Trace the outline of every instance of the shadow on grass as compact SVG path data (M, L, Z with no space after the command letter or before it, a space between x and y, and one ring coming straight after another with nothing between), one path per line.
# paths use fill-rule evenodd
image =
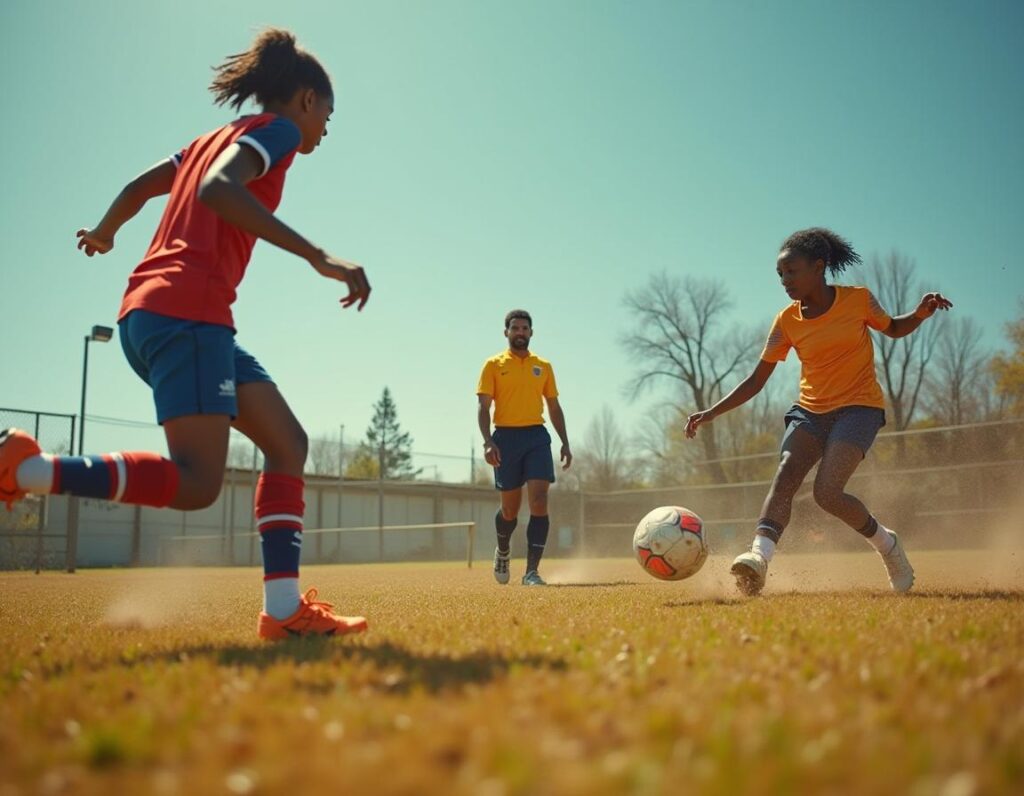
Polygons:
M547 588L611 588L633 586L639 585L639 581L617 580L619 581L597 582L583 582L575 583L571 582L565 583L549 583Z
M731 598L719 597L703 597L690 600L673 601L664 603L662 607L669 608L691 609L696 607L715 606L737 606L746 604L750 600L740 597Z
M326 663L338 665L369 663L373 670L360 669L353 673L354 684L395 693L404 693L417 689L433 692L457 689L472 684L484 684L505 676L513 669L522 667L560 672L568 668L564 659L535 654L507 655L482 650L459 656L440 653L419 653L389 642L373 644L343 643L331 638L297 638L271 644L247 645L221 645L212 643L144 653L129 659L68 663L51 668L46 673L46 677L57 677L72 670L80 671L84 668L94 671L119 667L129 669L153 664L184 665L207 661L222 667L268 669L275 666L292 664L297 668L309 663ZM295 684L301 690L320 692L333 691L346 676L331 673L325 677L317 677Z
M901 595L884 592L873 593L867 596L876 598L887 599L922 600L937 599L959 601L970 601L981 600L1005 602L1024 602L1024 591L1016 591L999 589L981 590L944 590L914 591Z

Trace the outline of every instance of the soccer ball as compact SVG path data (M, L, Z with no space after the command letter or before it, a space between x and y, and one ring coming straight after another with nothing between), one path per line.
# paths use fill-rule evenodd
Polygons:
M639 522L634 535L633 544L634 553L639 563L650 575L663 580L680 580L690 577L700 570L708 555L702 521L698 515L682 507L666 506L654 509Z

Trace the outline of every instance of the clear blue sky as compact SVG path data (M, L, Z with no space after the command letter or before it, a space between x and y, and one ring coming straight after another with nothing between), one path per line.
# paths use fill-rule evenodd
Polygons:
M501 317L510 306L526 306L535 316L535 350L554 361L571 430L579 434L605 401L616 407L628 428L654 399L631 405L620 390L631 369L616 341L628 322L620 302L624 289L658 270L723 278L734 294L736 321L763 326L785 301L772 272L778 245L795 228L822 223L836 228L866 254L896 246L917 258L920 271L981 323L993 345L1024 289L1019 251L1024 177L1024 4L951 2L380 2L33 2L14 0L0 7L0 84L5 105L0 235L5 353L0 381L0 405L77 412L82 337L94 322L112 324L127 275L145 249L162 208L156 202L121 232L114 253L88 261L74 250L74 229L95 223L118 189L135 173L230 118L206 93L212 63L245 48L258 26L291 27L334 75L337 110L325 145L291 168L280 216L333 253L366 264L376 292L363 315L338 310L338 290L298 260L260 243L235 307L240 341L264 362L313 436L345 424L350 438L362 435L383 384L391 385L403 420L421 450L465 455L475 437L475 381L483 359L503 347ZM115 344L92 347L89 412L152 421L152 401ZM89 448L156 446L159 434L92 425Z

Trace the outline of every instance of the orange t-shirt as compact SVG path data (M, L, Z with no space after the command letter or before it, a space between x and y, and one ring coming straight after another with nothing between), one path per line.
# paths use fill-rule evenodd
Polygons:
M795 348L802 366L798 405L814 413L824 413L848 406L863 406L885 408L884 397L876 375L873 344L868 329L885 330L892 320L867 288L835 286L835 298L831 307L821 316L810 319L803 318L799 301L795 301L777 314L761 357L765 362L780 362L786 359L790 348Z

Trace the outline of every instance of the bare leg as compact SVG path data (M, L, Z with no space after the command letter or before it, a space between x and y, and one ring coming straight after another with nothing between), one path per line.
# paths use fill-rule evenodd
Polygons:
M171 460L178 466L180 480L177 493L170 504L171 508L182 510L194 510L204 508L212 504L220 493L227 455L230 419L229 415L189 415L165 421L164 428Z
M550 486L549 482L545 480L532 479L527 481L527 495L529 508L531 516L547 516L548 512L548 494Z
M779 467L763 504L761 516L777 525L780 529L785 529L791 518L793 498L809 472L822 456L822 447L816 436L798 427L789 438L783 451Z
M308 437L275 384L268 382L256 382L239 385L237 395L239 414L233 424L235 428L255 443L265 456L265 471L302 478L308 450Z
M864 455L860 448L850 443L840 441L829 444L824 453L814 484L814 497L820 507L856 530L864 529L870 523L871 515L861 501L845 491L848 481L863 460Z
M501 491L501 515L507 521L512 521L517 518L521 506L522 498L522 487L511 490L505 490Z

